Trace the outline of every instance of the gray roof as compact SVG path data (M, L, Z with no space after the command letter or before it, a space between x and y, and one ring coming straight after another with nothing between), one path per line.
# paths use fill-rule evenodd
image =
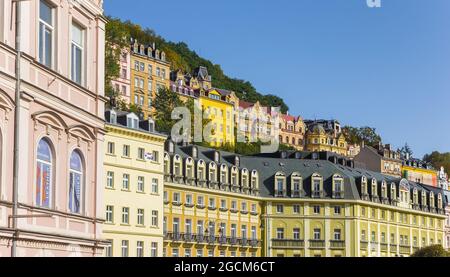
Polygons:
M287 179L287 183L288 191L290 188L290 178L293 173L299 173L302 177L306 194L310 195L311 186L305 185L311 183L311 178L313 174L320 174L323 178L324 190L327 198L331 198L332 194L332 179L335 174L340 175L344 180L344 198L352 200L361 200L361 180L364 175L368 179L368 185L372 179L376 179L380 192L383 181L387 183L389 188L392 183L396 184L398 194L400 182L403 180L409 184L411 191L415 189L429 193L431 190L436 196L439 192L444 196L443 190L436 187L432 187L364 169L345 166L338 163L331 162L333 153L325 152L318 153L318 160L310 159L312 152L287 152L286 158L282 158L280 153L256 155L254 156L244 156L229 152L217 151L220 155L219 164L225 164L230 167L235 165L235 156L239 157L241 169L245 168L250 171L256 170L259 174L260 186L260 195L263 197L273 197L274 193L275 175L280 172L284 173ZM206 163L214 162L214 154L216 150L209 148L199 146L195 146L198 150L198 156L195 160L202 160ZM175 154L180 155L183 159L191 157L193 146L181 146L175 145ZM342 161L345 157L337 155L335 161ZM446 198L444 197L443 202L447 203Z

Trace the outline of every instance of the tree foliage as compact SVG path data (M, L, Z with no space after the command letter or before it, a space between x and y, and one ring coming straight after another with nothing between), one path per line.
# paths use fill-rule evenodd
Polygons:
M420 249L413 254L412 257L450 257L450 253L444 249L441 245L434 245L432 246L431 246Z
M143 28L139 25L135 24L130 21L122 21L119 19L109 17L107 27L107 48L111 48L112 45L119 41L121 46L123 42L129 43L131 37L138 40L140 43L147 44L156 43L159 49L163 50L172 65L172 70L180 69L188 73L200 66L205 66L212 77L212 82L215 87L234 91L240 99L251 102L259 101L264 105L274 107L281 107L281 111L285 113L288 111L288 107L280 97L271 94L265 95L259 93L251 83L247 81L227 76L219 65L199 56L196 52L190 49L186 43L182 42L175 43L167 41L152 30L148 28ZM107 83L110 87L110 80L119 73L115 62L119 62L113 58L117 57L111 53L106 53L108 77Z
M155 122L158 131L168 134L170 134L173 126L177 121L177 120L172 119L172 111L177 107L183 105L177 93L170 90L166 88L161 88L156 94L154 105L155 111L153 115Z
M441 153L437 151L435 151L430 154L425 155L423 159L426 163L427 162L431 163L434 168L439 169L444 166L445 171L449 173L450 173L450 152L445 153Z
M375 146L379 144L382 140L381 136L377 133L375 128L369 127L368 126L362 127L358 127L360 128L349 126L345 126L343 129L344 136L345 136L349 144L360 144L364 141L366 145L373 146Z
M400 149L400 153L403 159L407 159L405 158L410 157L410 159L413 155L413 151L409 145L407 144L409 143L405 143L405 145Z

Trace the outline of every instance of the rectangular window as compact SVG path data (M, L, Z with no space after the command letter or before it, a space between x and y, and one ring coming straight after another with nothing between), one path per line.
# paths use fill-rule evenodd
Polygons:
M296 214L300 214L300 205L293 205L293 213Z
M129 208L127 207L123 207L122 210L122 224L129 224Z
M282 214L284 211L284 206L280 204L277 204L276 207L276 211L278 214Z
M114 188L114 172L108 171L107 174L107 178L106 187L109 188Z
M129 183L130 179L129 181L130 177L129 174L123 174L123 184L122 189L125 190L129 190Z
M334 208L334 212L336 215L340 215L341 213L341 206L335 206Z
M145 180L143 176L139 176L138 178L137 189L138 192L144 192L145 190Z
M145 71L145 64L146 63L140 62L140 71Z
M113 218L114 220L114 207L109 205L107 205L106 208L106 223L108 223L112 224L114 222Z
M179 249L175 248L172 250L172 257L176 258L179 257Z
M152 213L152 219L151 221L152 227L158 227L158 212L157 210L153 210Z
M277 239L281 240L284 239L284 228L277 228Z
M83 81L83 62L84 42L83 44L84 31L79 25L72 23L72 33L71 56L71 77L72 81L76 82L76 83L81 85Z
M145 154L145 149L142 148L138 148L138 159L140 160L144 160Z
M128 145L123 145L123 157L128 157L126 158L130 157L130 146Z
M298 228L294 228L293 231L293 239L296 240L300 240L300 229Z
M156 242L152 242L151 245L151 257L157 257L158 255L158 243Z
M316 215L321 213L321 207L319 206L314 206L313 209L314 214L316 214Z
M159 192L158 179L154 178L152 180L152 193L154 194L158 194Z
M197 203L199 207L204 207L205 203L204 202L204 197L202 196L198 196L197 199Z
M314 240L320 240L321 238L321 230L319 229L314 229L314 234L313 236Z
M251 207L251 212L256 214L257 212L257 205L256 204L252 204Z
M129 241L127 240L122 240L122 248L121 246L122 257L128 257L129 255Z
M339 241L341 241L341 229L335 229L334 232L334 240Z
M178 204L182 203L181 202L180 193L176 192L174 192L173 195L173 203Z
M40 3L39 26L39 62L52 69L53 63L53 41L54 23L53 25L54 17L54 9L50 6L45 1L41 0Z
M201 249L197 249L197 257L203 257L203 250Z
M142 226L143 224L144 226L144 209L138 209L137 212L137 224Z
M136 251L137 249L136 256L139 257L144 257L144 242L142 241L137 241L137 246Z
M113 257L113 240L106 240L108 241L108 245L105 248L105 257Z
M107 147L107 154L114 155L115 153L115 144L112 142L108 142Z
M248 211L247 208L247 203L246 202L242 202L241 205L241 211L243 212L247 212Z

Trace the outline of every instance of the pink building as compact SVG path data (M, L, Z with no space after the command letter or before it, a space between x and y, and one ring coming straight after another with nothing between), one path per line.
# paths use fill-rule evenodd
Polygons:
M128 49L122 50L119 65L120 63L120 74L118 79L112 80L112 85L114 89L118 92L120 98L128 104L130 104L131 90L131 55Z
M21 50L23 54L20 61L21 71L20 102L15 104L16 75L15 66L17 54L15 47L15 5L12 0L0 0L0 256L10 256L14 240L17 256L100 256L103 245L101 238L101 219L104 215L102 200L102 145L104 133L104 61L105 19L103 15L102 0L83 0L71 1L49 0L35 0L21 2ZM20 109L19 131L18 204L17 216L13 217L13 159L15 108ZM15 218L17 223L16 229L12 223Z

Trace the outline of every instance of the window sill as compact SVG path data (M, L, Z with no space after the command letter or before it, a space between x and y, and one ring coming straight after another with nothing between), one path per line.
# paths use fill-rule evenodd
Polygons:
M129 190L125 189L121 189L122 192L131 192L131 190L127 189Z
M151 196L154 196L159 197L161 195L157 193L150 193Z
M139 162L145 162L145 159L137 158L136 160Z
M125 227L131 227L131 225L129 224L122 224L124 223L120 224L120 226Z
M114 157L118 157L114 154L110 153L106 153L107 156Z
M131 157L127 156L121 156L122 160L123 159L131 160Z
M107 190L115 191L116 189L113 187L105 187L106 191Z

